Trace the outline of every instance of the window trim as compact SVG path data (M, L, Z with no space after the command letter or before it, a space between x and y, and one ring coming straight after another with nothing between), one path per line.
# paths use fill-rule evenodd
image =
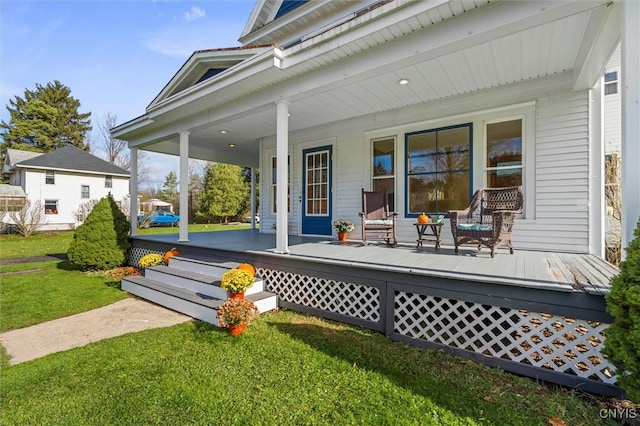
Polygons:
M270 173L269 178L269 195L270 199L269 206L269 215L275 215L278 213L275 211L276 203L276 183L275 179L278 179L274 174L274 172L277 160L277 156L272 154L269 158L269 169ZM287 153L288 175L289 179L288 186L288 208L287 215L289 216L291 213L291 155Z
M47 169L46 171L45 169L45 184L50 185L55 185L55 170L51 170Z
M430 133L466 127L469 129L469 158L467 171L469 176L468 189L470 198L473 193L474 171L474 121L467 121L467 122L454 125L449 125L431 128L430 129L408 132L404 134L405 143L404 144L404 177L405 175L404 183L405 187L404 190L405 218L416 218L422 213L411 213L409 210L409 198L410 194L409 187L409 178L413 175L409 171L409 151L408 144L410 136L418 134ZM447 218L449 213L439 212L439 214L444 214ZM438 172L432 172L428 174L435 174ZM461 169L457 171L463 171L466 169Z
M369 163L370 187L372 191L374 188L374 180L393 179L393 204L394 208L391 210L397 211L398 181L398 156L397 135L389 135L391 136L378 137L369 139ZM373 163L375 150L373 145L377 142L385 141L388 140L393 140L393 152L394 156L393 161L393 174L377 177L374 176L375 165Z
M81 193L80 198L83 199L90 199L90 185L81 185ZM84 188L85 189L86 187L86 195L88 196L84 196L85 194Z
M620 81L617 70L604 73L603 78L603 92L604 96L616 95L619 94L618 86L618 82ZM607 93L607 87L611 87L612 85L615 89L613 92ZM608 76L613 76L613 79L607 81Z
M54 199L45 199L44 201L44 205L43 207L46 215L49 215L58 214L59 208L58 204L60 200ZM55 209L48 209L51 211L47 211L47 204L55 204Z
M515 169L520 168L522 181L521 185L524 189L526 186L526 163L527 157L526 153L527 147L527 140L526 135L527 131L526 116L525 114L518 114L516 115L499 117L482 121L482 126L483 144L482 149L483 153L482 160L482 170L483 176L481 182L483 182L483 187L489 187L488 184L487 173L489 170L508 169ZM487 125L511 121L515 121L516 120L521 120L521 166L491 167L487 167L488 143L487 137L488 137Z

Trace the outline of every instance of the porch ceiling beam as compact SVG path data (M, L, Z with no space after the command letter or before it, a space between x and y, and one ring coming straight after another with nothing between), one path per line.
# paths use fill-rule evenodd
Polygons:
M600 8L593 11L589 21L583 44L574 68L574 73L575 79L574 90L586 89L593 87L596 81L601 78L607 61L611 55L620 39L620 30L622 23L622 6L618 3L611 3L606 7Z

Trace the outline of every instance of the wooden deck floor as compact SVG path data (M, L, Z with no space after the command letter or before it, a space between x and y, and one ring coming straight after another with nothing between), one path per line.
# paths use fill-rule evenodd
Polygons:
M431 243L419 249L414 245L400 244L392 248L375 242L363 247L359 241L352 240L344 244L329 238L289 236L289 254L274 253L275 234L262 234L253 230L234 230L213 232L189 233L189 242L178 242L178 234L138 235L135 239L203 248L210 248L235 252L245 252L278 257L295 257L320 263L359 267L373 270L394 271L419 275L444 277L566 292L586 292L592 294L605 294L609 291L610 279L618 273L618 269L594 255L516 250L512 256L506 249L498 249L494 258L490 257L488 248L478 251L472 246L463 247L457 256L452 247L443 246L437 252Z

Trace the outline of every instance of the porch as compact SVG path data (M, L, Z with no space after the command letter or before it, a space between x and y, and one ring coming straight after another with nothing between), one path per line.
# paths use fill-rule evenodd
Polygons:
M240 230L210 233L191 233L188 242L178 242L178 234L133 236L130 264L136 264L144 254L164 251L175 246L183 257L213 262L251 262L264 280L266 290L278 294L278 306L380 331L394 340L414 345L439 349L512 372L601 394L620 396L622 391L616 386L614 369L601 355L604 328L613 320L605 311L604 296L617 269L593 255L516 250L511 256L507 249L498 249L495 258L491 258L488 250L477 251L473 246L465 246L457 256L452 247L444 246L436 251L432 243L420 248L405 243L394 247L377 244L361 245L358 239L343 244L329 237L321 238L289 236L289 254L275 254L276 236L252 230Z

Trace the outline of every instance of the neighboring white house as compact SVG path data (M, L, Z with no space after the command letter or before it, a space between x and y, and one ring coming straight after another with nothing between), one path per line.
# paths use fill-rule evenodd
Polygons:
M40 230L61 230L74 229L78 222L77 212L81 205L91 200L98 200L110 193L117 202L129 197L129 172L75 147L67 146L48 153L37 153L7 148L2 172L9 174L9 185L21 188L33 205L40 201L45 214L46 222Z
M260 224L262 232L273 232L272 225L277 223L276 252L287 252L287 235L332 235L331 221L341 217L359 223L361 189L386 188L393 196L394 208L399 214L399 240L415 243L414 221L421 212L440 213L466 207L474 190L485 187L521 184L525 193L525 209L513 231L514 246L524 249L592 253L603 257L606 223L604 196L603 77L605 66L621 39L624 2L604 0L529 1L449 0L352 2L347 0L319 1L259 0L240 38L243 47L195 51L146 109L145 114L111 130L114 137L128 141L134 162L137 149L180 155L181 213L187 206L187 158L233 163L261 169ZM448 222L442 232L444 245L452 242ZM180 240L188 239L186 224L180 228ZM631 36L625 43L637 49L637 41ZM359 238L359 226L350 238Z

